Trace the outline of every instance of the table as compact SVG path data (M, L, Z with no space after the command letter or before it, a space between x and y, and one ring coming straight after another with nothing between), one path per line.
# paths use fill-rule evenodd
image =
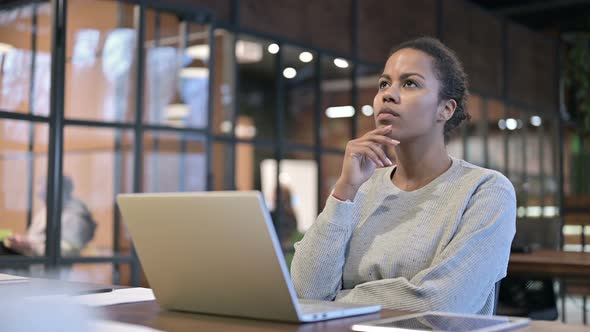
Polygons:
M561 279L566 278L570 281L575 281L580 280L585 284L590 281L590 252L574 252L550 250L536 250L530 253L515 253L511 254L508 266L508 275L513 276L519 276L535 278L556 278ZM561 291L562 303L562 320L565 320L565 314L564 287L562 283ZM586 302L584 297L582 309L583 321L587 325L586 308Z
M105 319L121 322L147 326L166 331L205 331L244 332L255 331L322 332L350 331L351 325L359 322L397 316L408 313L403 311L383 310L377 313L315 323L297 324L263 321L208 315L168 311L160 308L155 301L146 301L101 307L90 309ZM0 294L5 295L10 292L17 292L24 296L31 296L33 291L38 295L46 295L73 291L73 293L98 291L105 288L122 288L118 286L110 286L87 284L45 279L31 279L30 282L0 285ZM529 327L516 331L563 332L588 332L588 327L567 325L557 322L532 321Z
M318 332L350 331L351 325L359 322L397 316L408 312L389 310L383 310L377 313L315 323L295 324L262 321L206 315L167 311L160 308L155 301L142 302L116 305L100 308L100 313L110 320L147 326L166 331L211 331L240 332L261 331ZM512 331L567 332L588 332L588 327L567 325L558 322L532 321L529 327Z
M541 277L560 278L573 278L586 280L590 280L590 252L572 252L549 250L537 250L530 253L515 253L511 254L508 266L508 275L515 275Z

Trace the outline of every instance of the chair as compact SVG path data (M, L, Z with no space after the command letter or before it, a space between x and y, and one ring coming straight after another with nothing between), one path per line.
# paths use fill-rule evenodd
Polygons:
M493 311L493 315L496 315L499 299L499 294L501 282L501 280L496 282L494 287L495 295Z
M498 313L504 315L519 316L542 320L554 320L558 318L557 297L554 288L554 280L550 278L546 279L517 277L508 275L502 282L499 288L498 303ZM556 250L560 249L561 225L561 220L557 218L548 219L540 218L517 219L516 232L512 245L512 251L525 251L537 249L549 249Z

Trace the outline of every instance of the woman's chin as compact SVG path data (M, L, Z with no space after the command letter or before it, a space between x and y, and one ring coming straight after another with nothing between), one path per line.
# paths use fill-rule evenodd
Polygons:
M399 135L399 129L394 126L393 126L391 131L387 134L386 135L387 137L392 138L397 140L397 138ZM384 123L380 122L376 124L376 129L377 129L392 125L389 123Z

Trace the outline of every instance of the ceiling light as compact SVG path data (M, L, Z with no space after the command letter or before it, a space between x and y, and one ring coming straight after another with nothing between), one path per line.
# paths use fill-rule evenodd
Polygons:
M223 121L220 126L221 132L227 134L229 134L231 131L232 127L232 123L229 121Z
M313 60L313 56L312 53L305 51L306 52L301 52L299 55L299 59L301 62L308 63L312 61Z
M165 109L165 115L167 120L182 119L186 118L189 114L190 110L186 104L169 104Z
M273 43L269 45L267 49L269 53L273 54L277 54L278 53L280 48L278 44L274 43Z
M333 64L340 68L348 68L349 65L347 61L341 58L335 58L333 62L335 63Z
M326 109L325 113L328 118L343 118L350 117L354 116L355 112L355 110L353 106L338 106L336 107L330 107Z
M372 116L374 112L373 107L369 105L363 105L361 109L362 113L366 116Z
M238 63L255 63L261 61L263 56L263 52L262 45L256 42L240 40L236 42L235 52Z
M249 139L253 138L256 134L256 129L257 128L252 125L248 125L238 124L237 125L235 129L235 133L236 137L241 138Z
M542 125L542 121L541 117L534 115L536 116L531 116L530 121L531 125L535 126L536 127L540 127Z
M14 48L14 46L6 43L1 43L0 41L0 54L8 53L10 51Z
M210 48L209 45L203 44L201 45L195 45L187 47L185 51L188 56L194 59L198 59L204 61L209 59L210 52Z
M281 172L279 175L279 181L281 184L288 185L292 182L291 179L292 181L290 174L286 172Z
M208 68L200 67L187 67L182 69L181 70L179 76L182 78L188 79L207 78L208 78L209 74L209 72Z
M291 67L286 67L283 72L283 76L288 79L290 79L294 78L297 74L296 70L295 69Z
M509 118L507 119L506 120L506 128L509 130L515 130L517 128L518 124L519 123L515 120L517 119Z

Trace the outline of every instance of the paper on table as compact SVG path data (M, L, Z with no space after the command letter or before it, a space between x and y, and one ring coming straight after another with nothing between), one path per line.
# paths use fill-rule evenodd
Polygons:
M92 306L103 306L126 303L138 302L155 300L155 298L152 290L148 288L132 288L116 289L110 292L84 295L74 297L76 303Z
M28 281L28 278L24 277L6 274L0 274L0 284L2 283L21 282Z
M162 331L148 327L137 325L130 324L111 321L105 321L102 320L98 321L93 321L91 324L91 331L98 332L108 331L109 332L160 332Z

